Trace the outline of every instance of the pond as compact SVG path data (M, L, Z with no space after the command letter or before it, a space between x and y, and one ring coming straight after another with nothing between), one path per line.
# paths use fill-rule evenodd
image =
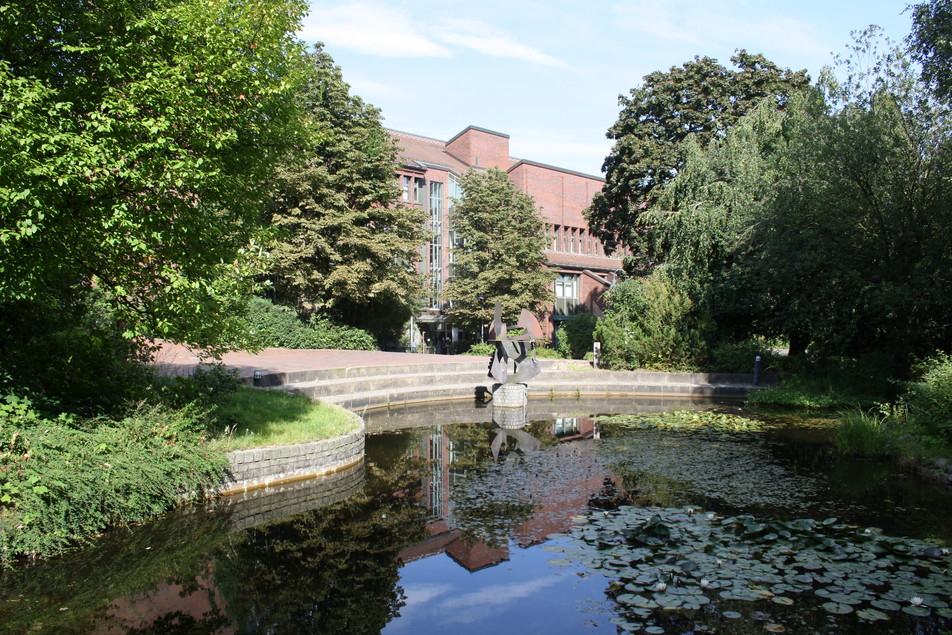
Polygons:
M952 556L952 498L947 491L904 475L883 463L843 459L833 452L824 422L744 413L729 403L618 399L592 401L530 400L525 427L493 415L492 409L461 402L363 412L370 432L365 463L337 474L177 512L146 526L111 532L89 548L5 574L0 579L0 630L6 632L195 633L273 632L356 633L607 633L894 632L941 633L952 629ZM596 418L597 414L687 411L660 428L635 417ZM745 415L743 426L703 412L712 410Z

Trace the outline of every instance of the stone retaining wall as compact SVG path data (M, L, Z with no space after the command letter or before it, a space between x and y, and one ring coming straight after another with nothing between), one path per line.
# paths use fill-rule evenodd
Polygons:
M363 421L355 414L360 423L357 429L344 435L319 441L283 446L276 446L229 452L230 471L219 493L227 495L264 487L270 487L337 471L363 461L365 429Z
M239 531L292 515L324 507L344 500L361 491L365 481L365 467L363 461L328 475L300 480L275 487L260 488L220 498L217 505L230 510L230 517L235 529Z

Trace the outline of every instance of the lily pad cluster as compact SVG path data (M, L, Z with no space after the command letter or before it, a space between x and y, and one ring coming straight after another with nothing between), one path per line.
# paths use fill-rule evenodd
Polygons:
M599 422L631 429L653 429L687 431L759 432L768 428L765 422L728 413L700 410L682 410L668 413L648 413L609 415L597 417Z
M652 632L679 613L706 628L743 615L737 609L749 603L751 618L764 620L767 631L780 632L804 627L804 620L816 620L817 608L830 617L826 625L845 619L867 623L893 619L923 619L941 628L952 628L952 558L948 550L921 540L886 536L874 528L860 528L840 523L836 519L763 520L748 515L725 517L688 508L667 509L624 506L615 510L595 514L546 549L563 553L553 564L580 561L593 573L612 578L609 593L619 606L618 624L623 630Z

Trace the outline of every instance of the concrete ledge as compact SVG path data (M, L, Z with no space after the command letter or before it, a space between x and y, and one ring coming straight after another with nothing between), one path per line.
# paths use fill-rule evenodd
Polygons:
M219 492L223 496L263 488L285 485L342 470L362 462L364 454L365 425L362 419L354 414L359 423L359 428L342 436L311 442L285 446L273 446L228 452L230 470Z

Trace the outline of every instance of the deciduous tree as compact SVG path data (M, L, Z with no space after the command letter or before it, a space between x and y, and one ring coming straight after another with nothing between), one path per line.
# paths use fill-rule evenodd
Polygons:
M794 72L780 68L760 55L752 55L742 50L730 59L737 70L728 69L710 57L700 57L665 72L657 71L645 76L642 86L632 89L628 97L620 96L621 114L607 134L615 143L603 166L607 180L601 192L596 195L587 213L591 227L608 246L627 245L633 248L640 268L649 267L656 257L644 235L645 224L641 214L656 201L657 190L679 173L684 161L684 140L691 135L702 145L722 134L766 97L772 97L782 104L793 93L810 84L805 71Z
M453 303L450 312L453 322L475 329L491 320L495 301L501 301L504 320L513 323L523 308L536 312L543 310L553 295L549 287L555 276L546 267L546 259L543 251L546 239L544 222L538 213L533 199L513 185L507 173L491 167L487 172L472 172L462 178L462 197L456 204L451 221L462 246L455 250L455 273L444 296Z
M12 311L21 301L54 305L50 294L66 285L95 284L118 313L128 336L150 334L201 345L215 344L237 336L230 318L258 252L253 244L267 179L305 127L293 95L302 51L295 34L306 6L302 0L104 0L100 1L0 0L0 263L0 305Z

